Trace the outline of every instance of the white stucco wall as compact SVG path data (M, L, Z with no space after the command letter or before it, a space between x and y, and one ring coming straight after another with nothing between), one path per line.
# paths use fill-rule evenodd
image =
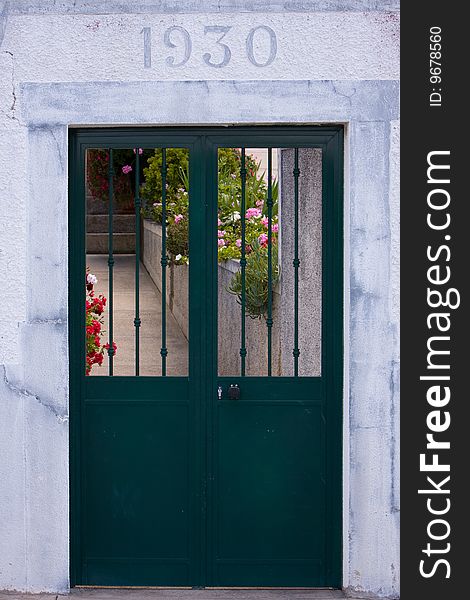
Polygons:
M345 241L345 349L344 586L352 591L392 597L398 595L399 566L398 553L399 496L398 461L398 105L398 3L393 0L213 1L188 0L173 2L111 0L105 3L88 0L24 0L0 2L0 373L0 589L62 592L68 588L68 399L67 326L67 127L75 125L249 123L342 123L346 124ZM277 54L269 67L258 67L250 60L247 36L257 26L268 27L277 35ZM229 64L215 69L204 62L204 53L211 53L211 61L221 61L224 51L214 43L217 36L204 27L231 26L224 39L231 52ZM253 58L260 63L269 57L267 29L256 32ZM168 57L180 62L184 54L183 40L191 39L191 55L182 67L170 66ZM164 43L165 32L173 25L188 31L172 30L174 49ZM151 47L145 53L143 28L151 28Z

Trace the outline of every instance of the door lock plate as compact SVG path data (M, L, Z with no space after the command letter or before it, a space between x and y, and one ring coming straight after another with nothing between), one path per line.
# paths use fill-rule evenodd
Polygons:
M240 387L236 384L231 384L228 389L228 396L230 400L239 400L240 398Z

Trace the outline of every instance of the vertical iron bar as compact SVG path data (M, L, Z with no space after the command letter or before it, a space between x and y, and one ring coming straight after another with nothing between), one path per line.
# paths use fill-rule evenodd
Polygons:
M240 350L241 362L241 376L245 376L246 372L246 358L247 352L245 342L246 317L245 313L246 297L246 266L247 262L246 257L246 167L245 163L246 159L245 152L245 148L241 148L241 168L240 172L241 178L241 255L240 263L241 269L241 346Z
M267 341L268 347L268 376L272 376L272 328L273 324L272 311L272 209L273 205L272 192L272 148L268 148L268 187L267 198L268 220L268 263L267 267L268 283L268 315L266 320L268 337Z
M160 353L162 360L162 376L166 376L166 360L168 353L166 346L166 269L168 262L166 248L166 176L167 172L166 157L166 148L162 148L162 165L161 169L162 189L162 252L161 256L162 278L161 292L162 296L162 345Z
M108 345L108 350L109 376L113 376L113 360L115 352L113 342L113 269L114 265L113 248L113 198L114 194L113 183L113 178L114 174L113 167L113 151L110 147L108 151L109 162L108 169L108 279L109 320Z
M293 262L294 272L294 347L293 351L294 363L294 376L298 377L298 368L300 351L298 346L299 342L299 268L300 264L299 255L299 179L300 172L299 165L299 148L294 148L294 167L293 171L294 179L294 258Z
M135 175L135 316L134 320L135 332L135 375L139 377L140 369L140 328L141 324L140 313L140 299L139 295L140 277L140 196L139 192L140 178L140 169L139 148L136 148Z

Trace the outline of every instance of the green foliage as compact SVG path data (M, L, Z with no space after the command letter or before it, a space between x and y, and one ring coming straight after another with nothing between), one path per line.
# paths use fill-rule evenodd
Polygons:
M183 264L189 262L189 198L188 194L189 184L189 154L187 149L181 148L167 148L166 153L166 214L167 236L167 248L170 261L176 264ZM144 170L145 182L141 189L141 196L144 201L143 213L146 218L150 218L158 223L162 224L162 149L156 149L153 155L148 159L148 166Z
M166 164L167 168L166 179L166 199L168 216L187 213L188 209L188 193L189 151L184 148L167 148L166 153ZM162 149L156 149L153 155L148 160L148 167L143 169L145 182L141 189L141 196L145 203L144 214L147 218L151 218L160 223L162 218L161 204L162 200L162 178L161 174L162 162Z
M268 308L268 295L269 291L268 280L268 250L266 246L262 246L258 241L254 241L251 248L251 252L247 255L245 295L245 311L248 316L254 319L257 318L266 317ZM228 291L237 296L237 302L241 305L242 299L242 280L241 271L238 271L233 277L229 286ZM279 280L280 270L278 263L278 255L277 244L272 244L272 279L271 292Z
M170 260L176 264L189 263L189 193L189 155L187 149L169 148L166 152L167 175L166 180L166 205L167 247ZM218 152L218 212L219 220L218 243L218 261L241 258L241 230L241 150L236 148L220 148ZM246 218L246 252L250 254L252 243L257 243L259 239L266 243L267 225L267 209L266 205L267 189L264 173L260 174L260 166L251 155L247 154L245 158L246 178L245 192ZM145 182L141 189L141 193L145 206L143 210L144 216L162 224L162 149L156 149L153 155L148 160L148 165L144 170ZM277 244L277 208L278 186L275 180L272 187L273 203L273 245Z
M220 148L218 155L218 204L219 218L223 221L233 220L233 214L239 214L241 209L241 195L242 185L240 172L241 168L241 151L236 148ZM260 173L260 166L251 155L247 154L245 158L246 179L245 184L245 209L257 207L261 209L263 214L267 214L265 202L267 195L267 184L264 177L265 173ZM272 185L273 207L272 215L277 216L278 184L275 180Z
M176 257L181 255L181 258L174 261L179 264L188 262L187 258L189 255L189 222L187 217L178 222L171 220L167 227L167 249L171 257Z

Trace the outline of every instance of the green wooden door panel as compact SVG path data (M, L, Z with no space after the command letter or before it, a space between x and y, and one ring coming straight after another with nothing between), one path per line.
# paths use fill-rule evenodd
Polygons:
M71 430L71 585L140 586L341 586L342 463L342 167L342 127L260 127L190 128L99 129L72 131L70 140L69 275ZM217 367L217 149L221 147L321 148L322 154L323 233L322 238L322 377L219 377ZM85 377L83 371L84 324L83 287L85 264L85 151L89 148L131 148L184 147L190 150L189 376L185 377ZM240 385L241 399L232 402L226 395L229 384ZM218 385L223 389L222 400L217 397ZM155 354L161 351L156 339Z
M268 563L264 561L257 561L231 564L227 562L218 565L218 578L225 582L224 587L236 587L240 586L247 587L291 587L295 588L302 587L324 587L323 580L323 566L315 561L284 561Z
M263 570L271 570L273 578L266 580L272 585L296 585L325 586L324 560L325 546L325 472L321 406L312 404L227 402L219 404L215 451L218 458L214 496L215 509L216 585L232 585L238 573L240 585L262 586ZM253 564L263 565L261 572L254 569Z
M187 583L190 549L188 545L188 533L191 524L190 483L189 423L188 406L186 402L161 403L149 401L134 402L130 401L87 401L85 410L84 453L84 468L87 473L84 512L84 552L87 558L87 584L101 584L94 572L95 568L112 570L116 563L131 558L137 569L148 570L148 563L178 564L178 574L182 574L183 565ZM126 581L118 571L113 582L117 585L126 585ZM162 584L173 585L182 580L166 576ZM157 579L147 576L145 585L153 585Z
M93 503L85 506L86 522L86 551L90 556L103 557L138 556L142 558L188 558L187 535L189 520L189 447L189 421L187 404L159 405L155 403L139 403L138 407L133 402L99 404L87 402L85 420L87 424L83 439L86 445L84 466L87 473L87 496ZM174 478L174 471L182 475ZM151 461L144 459L151 456ZM143 521L142 514L147 515Z
M286 404L274 405L266 403L262 406L232 402L218 407L218 462L216 503L218 507L217 528L218 559L249 559L288 560L322 558L324 539L321 516L324 510L324 465L322 459L321 408Z
M99 559L90 558L86 559L83 568L88 584L82 583L78 585L121 587L163 586L175 587L192 585L190 573L190 565L185 561L158 559L137 559L131 557L103 561Z

